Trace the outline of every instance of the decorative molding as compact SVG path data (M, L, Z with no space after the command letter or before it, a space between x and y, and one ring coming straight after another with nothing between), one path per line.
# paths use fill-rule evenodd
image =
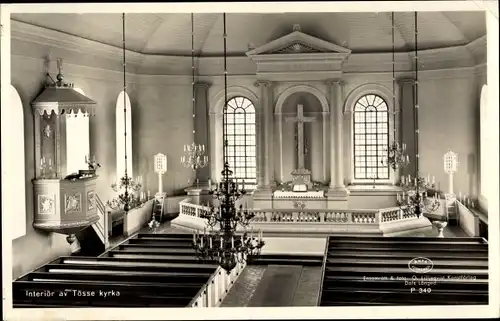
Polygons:
M26 42L36 43L45 46L72 50L84 54L91 54L104 57L113 57L116 59L122 59L123 52L121 48L116 47L90 40L84 38L45 28L18 21L11 19L11 39L14 39ZM127 50L126 51L127 61L131 64L140 64L144 58L143 54Z
M38 195L38 214L41 215L54 215L55 213L55 195L45 195L42 194Z
M80 227L89 226L99 221L99 217L100 216L97 215L90 217L85 220L75 221L64 223L58 221L52 222L37 222L33 223L34 228L45 229L57 230L66 229Z
M87 211L93 211L96 207L96 200L95 193L93 190L87 192Z
M341 55L349 55L348 59L340 65L345 72L374 71L372 72L390 71L392 64L392 53L351 53L350 50L308 35L296 31L286 36L275 40L265 45L247 52L246 56L234 57L228 57L228 63L236 70L232 73L250 73L251 60L249 55L261 61L263 56L268 61L285 61L290 65L290 59L316 61L312 64L337 56L331 63L339 59L344 60ZM43 47L48 46L57 49L69 50L77 52L83 55L91 55L108 59L114 61L119 65L122 58L122 49L94 41L17 21L11 19L11 39L23 43L31 43ZM465 45L444 48L425 50L419 50L419 60L422 64L420 71L435 69L448 68L456 66L463 67L471 67L482 61L482 57L486 51L486 35ZM129 67L138 71L133 74L176 74L188 75L190 71L190 57L155 55L149 55L130 51L126 52ZM307 53L289 54L277 53L265 55L266 50L270 50L293 44L300 41L325 51L321 53ZM215 61L219 61L221 57L199 57L199 73L208 76L214 76L217 71L210 66L216 65ZM409 53L396 53L396 66L399 71L413 71L413 53ZM39 69L43 69L42 63ZM121 71L115 71L121 75Z
M253 103L257 109L259 105L259 99L256 93L245 87L241 86L228 86L227 91L227 99L229 100L234 97L238 96L242 96L248 99ZM218 92L210 99L210 103L209 114L222 114L222 108L224 105L225 89L223 88Z
M254 86L258 88L262 86L266 87L270 87L272 84L272 82L267 80L259 80L254 83Z
M354 106L358 99L367 94L375 94L383 98L387 105L389 109L389 113L393 112L395 106L392 105L392 90L387 87L377 83L367 83L369 84L364 84L357 87L350 92L345 100L343 109L344 114L351 113Z
M329 112L330 109L328 101L325 95L315 87L308 85L296 85L288 88L280 94L277 101L275 105L274 112L276 114L281 114L282 108L283 108L283 104L287 98L291 95L295 93L302 92L306 92L311 94L315 96L321 104L323 112Z
M309 35L297 30L289 34L274 40L247 52L246 55L249 56L263 55L277 53L289 53L286 51L291 46L292 53L295 50L296 44L307 47L315 52L325 52L346 54L350 54L351 50L315 37Z
M194 84L194 88L197 89L201 89L208 90L212 85L211 83L205 82L197 82Z

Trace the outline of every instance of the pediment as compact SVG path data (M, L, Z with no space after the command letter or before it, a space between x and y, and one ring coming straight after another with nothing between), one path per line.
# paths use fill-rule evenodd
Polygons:
M312 36L297 30L296 30L291 33L280 38L276 39L257 48L250 50L245 54L250 57L265 55L288 54L302 54L313 53L350 55L351 50L343 47Z

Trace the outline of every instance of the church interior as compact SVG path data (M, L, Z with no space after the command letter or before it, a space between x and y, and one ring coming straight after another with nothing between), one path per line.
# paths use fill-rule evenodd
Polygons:
M498 125L490 109L487 12L483 11L399 11L389 12L207 13L14 13L2 17L2 210L9 208L12 249L12 304L14 309L80 307L215 307L489 305L488 202L495 193L486 187L499 178L489 174L494 151L489 146L499 138L490 128Z

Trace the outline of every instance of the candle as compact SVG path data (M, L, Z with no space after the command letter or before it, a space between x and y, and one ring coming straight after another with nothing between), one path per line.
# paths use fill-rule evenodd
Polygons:
M210 236L209 241L209 247L212 248L213 247L212 243L212 239Z
M209 177L208 182L209 190L211 190L212 183Z
M203 246L203 236L200 240L201 244L200 242L202 248Z
M50 157L49 159L49 163L48 161L50 167L52 165L52 161Z
M223 239L221 236L220 241L220 248L223 248Z
M435 176L432 176L432 183L434 186L435 182Z
M232 237L231 239L231 243L233 250L234 248L234 237Z
M148 189L147 194L147 198L150 199L150 192Z
M196 243L196 235L197 234L193 233L193 243Z

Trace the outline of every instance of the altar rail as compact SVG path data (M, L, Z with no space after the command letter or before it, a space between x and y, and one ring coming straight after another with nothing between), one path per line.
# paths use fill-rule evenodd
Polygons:
M249 212L255 213L255 217L252 219L252 223L325 223L348 224L369 224L376 225L398 221L413 219L417 218L415 214L407 214L398 207L375 210L337 209L248 209ZM188 198L179 203L180 209L180 214L195 217L200 217L200 214L205 213L209 210L208 206L193 204L189 203L190 199Z
M245 267L247 263L238 263L234 269L229 274L219 266L217 268L214 274L209 279L205 285L201 288L197 294L191 301L188 307L200 308L207 307L218 307L229 291Z

